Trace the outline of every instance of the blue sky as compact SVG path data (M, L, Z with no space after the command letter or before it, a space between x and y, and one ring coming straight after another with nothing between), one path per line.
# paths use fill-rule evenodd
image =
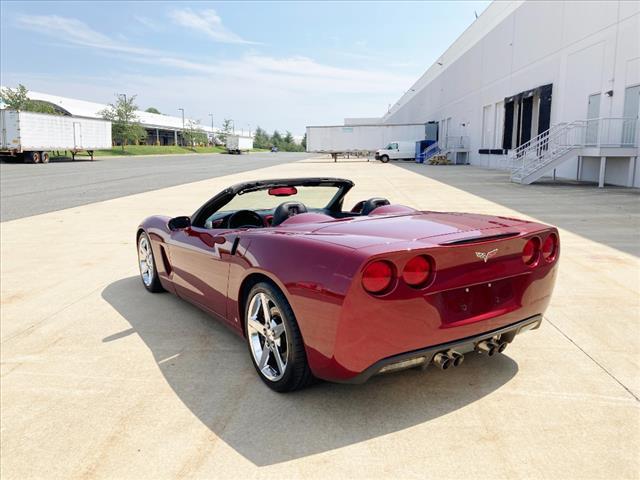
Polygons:
M1 2L0 82L7 87L22 83L32 90L105 103L113 101L115 93L137 94L137 105L142 109L152 106L167 114L179 116L178 107L183 107L187 115L209 125L211 112L217 125L225 118L233 118L238 128L259 125L269 130L276 128L302 135L305 125L340 124L345 116L381 116L474 20L474 11L480 14L490 2L155 2Z

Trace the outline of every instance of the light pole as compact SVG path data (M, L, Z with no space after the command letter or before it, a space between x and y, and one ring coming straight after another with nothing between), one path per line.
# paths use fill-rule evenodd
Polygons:
M181 143L183 147L184 145L184 139L185 121L184 112L184 108L178 108L178 110L182 112L182 136Z
M214 140L213 142L214 136L214 131L213 114L211 113L207 114L211 117L211 133L212 145L214 144Z

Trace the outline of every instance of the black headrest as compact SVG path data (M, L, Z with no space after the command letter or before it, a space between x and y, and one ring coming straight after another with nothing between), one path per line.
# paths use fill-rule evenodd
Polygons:
M294 201L290 201L280 204L275 210L273 216L272 222L272 226L276 226L280 224L290 217L298 214L307 212L307 208L303 203Z
M377 208L386 205L390 205L390 203L387 199L379 197L375 197L367 200L364 203L361 210L361 215L367 215Z

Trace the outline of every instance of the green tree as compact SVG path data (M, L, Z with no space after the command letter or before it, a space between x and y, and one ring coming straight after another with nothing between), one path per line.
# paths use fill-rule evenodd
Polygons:
M29 102L28 96L28 90L21 84L14 90L8 88L0 90L0 98L7 108L12 110L25 111Z
M277 131L279 130L274 130L274 131L271 137L271 142L272 146L275 146L282 151L283 141L281 134Z
M287 131L283 140L285 144L290 146L295 144L295 141L291 132L289 131Z
M153 107L150 107L146 109L145 112L150 113L157 114L161 114L161 113L157 108Z
M206 145L208 142L208 138L206 132L200 128L199 123L189 120L187 126L183 132L183 136L187 144L193 149L198 145Z
M226 144L226 142L227 136L233 132L232 126L233 120L229 119L224 119L223 122L221 130L216 134L216 137L221 143Z
M254 148L266 149L270 148L271 144L270 135L264 130L258 126L254 133Z
M283 139L282 138L281 149L284 151L294 152L298 151L302 151L303 149L301 145L296 143L294 138L291 132L287 131Z
M61 115L62 112L49 103L37 100L32 100L28 98L28 89L20 83L17 88L13 90L9 88L4 88L0 89L0 99L6 106L6 108L13 110L31 112Z
M128 97L125 95L117 95L117 102L114 104L110 104L107 108L100 112L102 118L112 121L112 136L115 142L121 144L123 152L128 144L137 144L145 140L147 136L146 130L141 126L135 113L138 108L134 103L136 95Z
M307 134L305 133L301 142L302 151L306 151L307 149Z

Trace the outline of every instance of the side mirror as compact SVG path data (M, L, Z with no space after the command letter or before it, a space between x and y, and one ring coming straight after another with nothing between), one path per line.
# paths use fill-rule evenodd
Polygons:
M180 217L175 217L168 221L168 225L169 229L173 231L180 230L187 228L191 225L190 217L186 216L178 216Z

